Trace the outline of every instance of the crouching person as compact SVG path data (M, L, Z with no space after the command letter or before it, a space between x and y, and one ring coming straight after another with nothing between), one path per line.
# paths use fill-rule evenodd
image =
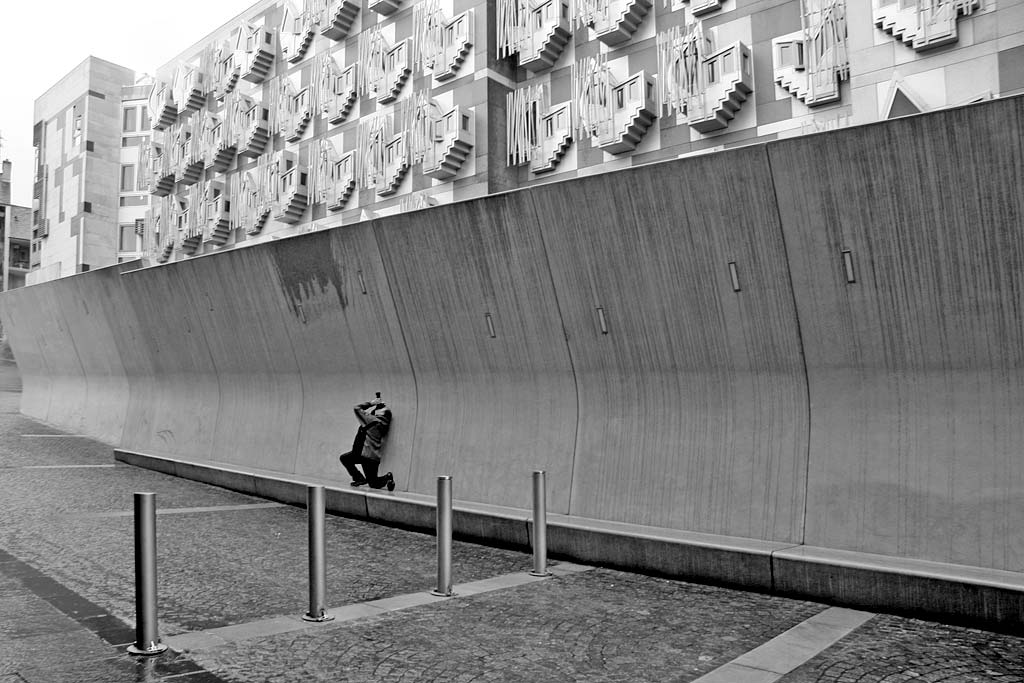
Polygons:
M341 455L339 459L352 478L352 486L368 485L374 489L387 488L388 492L395 490L395 482L392 472L388 472L382 476L378 476L384 443L390 428L392 414L380 397L379 391L373 400L355 405L355 414L360 423L351 451Z

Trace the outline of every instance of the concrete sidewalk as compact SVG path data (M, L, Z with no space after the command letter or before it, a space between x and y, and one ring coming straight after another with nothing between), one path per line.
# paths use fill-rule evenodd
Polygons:
M1024 641L1014 637L565 563L554 564L552 578L530 578L531 557L523 553L455 542L453 557L456 598L429 596L436 578L434 537L337 517L327 518L327 602L337 621L311 625L298 617L307 609L306 511L112 461L110 446L58 431L18 415L18 393L0 393L0 683L163 681L195 683L218 681L641 681L761 682L982 681L1024 682ZM156 492L161 635L172 650L158 657L135 659L123 652L134 637L134 576L131 508L134 491Z

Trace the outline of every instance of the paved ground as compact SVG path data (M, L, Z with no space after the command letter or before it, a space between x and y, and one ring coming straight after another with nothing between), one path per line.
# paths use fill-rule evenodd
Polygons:
M327 599L334 622L312 625L298 618L307 608L305 511L113 462L110 447L68 435L18 415L18 393L5 390L0 367L0 683L116 683L132 681L195 683L222 681L698 681L702 683L820 683L1024 681L1024 640L997 634L563 563L546 579L529 578L530 556L510 551L456 543L453 561L457 597L445 599L428 595L436 580L434 538L329 516ZM157 492L161 635L172 649L157 658L131 658L123 647L134 640L134 593L131 507L133 491Z

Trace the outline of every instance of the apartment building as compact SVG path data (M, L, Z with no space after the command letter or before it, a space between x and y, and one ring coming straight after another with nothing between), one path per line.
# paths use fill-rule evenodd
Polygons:
M2 244L2 261L0 261L0 291L5 291L25 285L25 278L29 270L30 254L31 208L11 205L12 164L6 158L0 165L0 244Z
M151 85L144 80L138 84L133 70L90 56L35 101L33 141L36 148L36 170L33 196L31 268L26 281L33 284L112 264L141 255L142 220L148 208L149 196L140 173L140 151L146 148L150 136L148 115L145 109Z
M885 119L1024 91L1024 19L1017 0L797 0L769 4L753 0L263 0L160 68L148 100L154 137L144 155L146 185L154 196L142 248L159 262L553 180Z

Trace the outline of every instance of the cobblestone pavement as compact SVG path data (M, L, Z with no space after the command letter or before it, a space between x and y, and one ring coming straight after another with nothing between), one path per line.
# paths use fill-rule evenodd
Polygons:
M307 607L306 511L114 462L110 447L84 438L27 436L60 432L17 414L18 393L0 391L0 683L116 683L142 681L175 683L336 681L693 681L826 609L823 605L595 568L509 588L448 599L350 621L320 624L226 644L211 637L208 645L150 658L131 658L123 648L134 639L134 575L131 509L133 491L156 491L158 511L177 509L178 514L160 514L157 521L161 635L166 636L304 613ZM1024 640L985 632L879 615L785 676L762 679L798 683L1024 681ZM332 607L427 591L436 583L433 537L329 516L326 531L328 560L327 603ZM528 554L456 542L452 562L456 584L523 572L533 566Z

